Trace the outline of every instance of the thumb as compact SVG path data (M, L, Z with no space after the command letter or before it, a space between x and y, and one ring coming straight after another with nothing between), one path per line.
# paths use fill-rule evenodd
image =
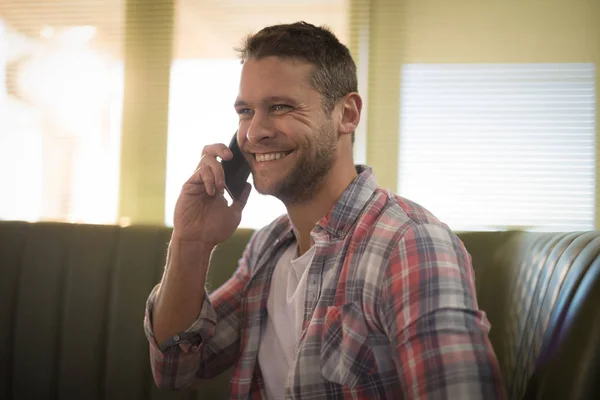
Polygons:
M241 214L246 204L252 188L251 184L247 182L241 195L240 198L232 202L230 208L234 211Z

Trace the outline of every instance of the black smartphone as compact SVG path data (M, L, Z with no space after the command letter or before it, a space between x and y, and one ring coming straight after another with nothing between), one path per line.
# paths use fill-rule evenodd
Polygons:
M237 140L237 132L233 136L229 145L229 148L233 155L233 157L229 160L222 160L221 163L224 171L225 181L225 187L230 196L235 200L239 199L243 192L246 183L250 174L250 168L246 160L239 147Z

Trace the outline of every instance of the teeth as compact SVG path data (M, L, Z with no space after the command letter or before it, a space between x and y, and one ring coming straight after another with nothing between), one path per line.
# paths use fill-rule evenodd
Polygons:
M264 162L269 161L278 160L285 156L287 154L280 152L278 153L257 154L255 154L256 161L260 162Z

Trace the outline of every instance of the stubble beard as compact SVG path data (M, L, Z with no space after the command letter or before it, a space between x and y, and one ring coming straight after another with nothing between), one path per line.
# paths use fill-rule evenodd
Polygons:
M312 145L308 147L303 148L300 157L297 161L288 175L279 182L275 183L272 187L266 190L262 190L258 187L255 187L259 193L276 197L286 205L301 204L311 199L316 191L318 191L324 180L336 161L337 135L330 121L326 121L316 135Z

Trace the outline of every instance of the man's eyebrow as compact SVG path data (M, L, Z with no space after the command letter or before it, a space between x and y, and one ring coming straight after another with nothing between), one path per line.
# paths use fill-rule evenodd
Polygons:
M263 98L263 103L271 104L276 103L286 103L295 104L296 102L297 101L292 98L287 96L275 95L273 96L269 96L264 99Z
M283 103L292 104L292 105L297 103L297 101L290 97L286 96L276 95L268 96L262 99L261 103L266 105L276 103ZM247 102L241 99L237 99L234 104L235 108L243 107L247 107L249 106Z
M236 99L235 104L234 102L234 106L235 108L242 107L246 107L249 105L246 102L240 99Z

